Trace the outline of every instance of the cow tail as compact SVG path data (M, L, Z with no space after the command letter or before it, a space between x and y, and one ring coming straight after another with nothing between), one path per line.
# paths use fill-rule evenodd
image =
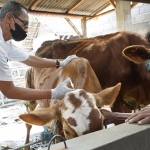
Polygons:
M100 85L96 75L88 60L84 58L80 58L78 61L78 66L79 64L78 69L79 67L78 74L78 87L76 88L84 89L88 92L96 93L102 90L101 85ZM92 86L88 86L91 84L92 84Z
M31 76L32 72L32 68L30 68L26 71L25 78L25 86L28 88L34 88L30 85L32 85L32 80Z
M26 88L34 88L32 82L33 84L32 72L33 74L33 68L29 68L26 72L25 77L25 84ZM35 100L32 100L28 101L23 101L24 106L25 105L27 112L31 112L31 111L35 110L36 106L37 106L37 102Z
M82 89L86 88L84 87L86 82L87 76L87 68L85 60L82 58L83 59L79 59L77 65L78 63L78 68L77 66L78 70L78 79L77 77L78 83L77 81L78 85L77 83L77 89L79 89L84 88Z

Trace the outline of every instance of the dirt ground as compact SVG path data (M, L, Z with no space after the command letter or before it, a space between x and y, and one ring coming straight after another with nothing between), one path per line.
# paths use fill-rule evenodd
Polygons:
M2 106L1 104L0 109L0 150L13 149L15 149L19 147L24 145L25 138L26 134L26 130L25 123L21 120L18 118L19 114L22 114L26 112L25 106L22 105L17 103L18 102L12 102L14 103L4 105ZM40 134L43 130L43 127L37 126L33 126L31 130L31 134L30 139L31 141L35 141L39 139L40 138Z
M26 130L25 123L21 120L18 118L19 114L21 114L26 113L26 109L25 106L17 102L13 102L3 105L1 103L0 108L0 150L14 150L24 145L24 143L26 135ZM32 126L30 137L30 142L34 142L40 139L41 132L43 132L44 128L40 126ZM44 147L48 147L46 146L48 145L39 143L38 144L31 146L31 150L38 150ZM115 125L112 124L106 127L108 127L108 128Z

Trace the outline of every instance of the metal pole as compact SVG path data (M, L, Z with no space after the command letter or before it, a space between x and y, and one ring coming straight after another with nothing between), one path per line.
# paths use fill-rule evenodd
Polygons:
M31 145L33 145L42 141L43 140L39 140L31 143L26 144L23 146L19 147L13 150L19 150L23 148L27 147Z

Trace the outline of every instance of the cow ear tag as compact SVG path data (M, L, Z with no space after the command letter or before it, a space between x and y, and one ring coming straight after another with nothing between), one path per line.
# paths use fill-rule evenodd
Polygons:
M150 70L150 60L147 61L145 66L147 70Z

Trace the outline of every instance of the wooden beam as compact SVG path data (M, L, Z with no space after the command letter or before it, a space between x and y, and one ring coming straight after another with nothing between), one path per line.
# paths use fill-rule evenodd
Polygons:
M36 4L37 4L39 0L34 0L36 1L32 1L34 2L30 5L29 10L32 10Z
M110 4L115 8L113 9L116 9L116 5L115 5L113 0L109 0Z
M69 18L65 18L66 21L70 24L73 29L78 35L80 38L82 36L80 32L79 31L72 22Z
M73 10L76 6L80 4L83 0L80 0L76 2L71 8L66 11L66 13L68 13Z
M106 12L100 14L93 17L86 18L88 19L85 21L88 21L95 18L105 15L111 13L115 11L115 9L111 9L113 10L110 10Z
M150 0L119 0L122 1L130 1L143 3L150 3Z
M38 11L29 10L29 14L37 16L51 16L62 17L66 18L64 17L77 18L81 19L85 16L81 15L67 14L58 13L56 13L52 12L54 13L50 12Z
M138 3L139 2L133 2L131 6L131 8L135 7Z
M99 10L94 14L92 15L95 16L101 12L106 8L111 5L110 4L110 3L105 4L107 5L101 6L103 7L99 9L101 10Z

